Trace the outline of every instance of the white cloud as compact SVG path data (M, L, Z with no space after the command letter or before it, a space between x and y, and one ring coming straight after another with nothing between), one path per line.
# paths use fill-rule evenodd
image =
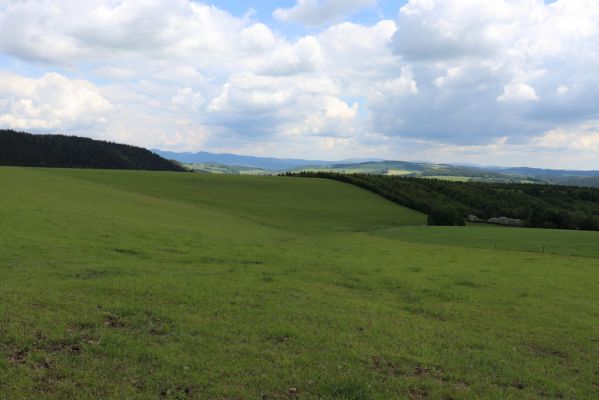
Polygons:
M497 98L498 101L503 102L511 102L536 101L540 99L534 88L526 84L522 83L512 83L504 86L504 91L502 95Z
M272 15L279 20L301 24L309 26L321 26L331 22L336 22L349 15L364 8L375 5L377 0L297 0L296 4L290 8L277 8Z
M586 0L562 0L549 4L537 1L439 0L410 0L400 11L391 47L404 65L410 66L418 87L418 95L406 100L389 94L388 101L370 102L372 129L383 134L448 143L477 145L507 136L512 140L524 141L559 124L599 117L599 111L587 106L599 100L599 77L591 71L599 69L599 57L595 49L599 47L599 3Z
M98 68L93 71L94 74L105 79L118 80L127 79L131 79L135 77L135 72L131 69L125 68L106 65L107 66L102 66Z
M189 86L184 88L178 89L176 95L171 99L171 103L175 106L180 107L188 107L192 111L199 111L200 107L204 105L205 101L204 97L198 92L194 92Z
M569 91L569 87L566 85L561 85L556 89L556 93L559 97L560 96L566 95Z
M89 82L81 80L70 80L56 73L49 73L38 79L32 79L5 72L0 72L0 124L6 126L17 129L60 129L65 130L85 128L90 125L102 124L107 121L108 114L113 108L110 102L100 95L97 87Z
M7 1L0 3L0 51L25 60L53 63L57 65L72 65L81 61L108 61L113 63L127 62L132 57L154 60L170 59L180 61L193 54L210 53L211 58L197 58L194 62L208 69L220 63L219 71L239 51L240 33L247 25L247 21L232 16L226 12L214 7L185 0L146 0L142 1L108 0L91 0L83 2L72 0L55 1L47 0L25 0L21 1ZM256 35L259 28L253 28Z
M534 146L547 149L568 149L581 152L590 152L595 153L599 152L599 121L591 121L577 126L560 127L551 130L538 137L535 137L531 142Z
M340 89L334 81L325 78L306 76L260 76L243 74L234 76L223 86L220 94L213 99L208 108L212 121L217 121L255 139L262 137L295 137L303 135L311 135L335 137L348 135L356 130L352 125L358 113L358 104L349 105L339 97Z
M305 30L294 26L290 37L251 15L237 17L212 5L188 0L62 0L9 0L0 2L0 78L0 126L23 129L74 130L79 133L148 146L184 150L245 151L276 155L310 157L320 148L319 156L401 155L402 146L428 156L490 151L508 158L515 146L527 143L538 152L557 151L555 130L567 131L570 143L578 136L593 143L595 133L574 128L599 119L599 52L599 2L588 0L559 0L550 4L535 0L492 1L486 0L409 0L395 21L383 20L368 25L341 20L346 16L377 3L373 0L332 1L318 0L297 1L292 7L275 11L277 18L320 28Z
M502 22L509 23L510 7L506 2L500 1L476 0L411 0L400 10L399 28L395 36L395 50L405 58L411 60L429 60L450 59L468 56L485 56L491 54L500 44L502 40Z

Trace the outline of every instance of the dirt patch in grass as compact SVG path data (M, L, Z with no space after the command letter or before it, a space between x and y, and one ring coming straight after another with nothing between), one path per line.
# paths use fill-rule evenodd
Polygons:
M104 321L104 325L110 328L120 328L124 327L124 324L121 319L119 315L110 313L106 313L105 316Z
M148 333L153 336L165 336L171 334L173 331L172 324L172 320L168 319L164 320L156 318L151 318L149 325Z
M409 399L427 399L429 395L427 390L424 388L420 387L418 388L412 388L408 391L408 395Z
M23 350L18 350L8 357L8 360L13 364L21 364L25 362L27 355L27 351Z
M397 376L401 376L406 375L406 371L397 363L389 360L384 357L380 356L374 356L371 360L371 369L377 372L387 375Z
M170 388L164 389L159 394L161 399L179 399L192 398L192 396L197 395L197 389L192 386L178 386Z

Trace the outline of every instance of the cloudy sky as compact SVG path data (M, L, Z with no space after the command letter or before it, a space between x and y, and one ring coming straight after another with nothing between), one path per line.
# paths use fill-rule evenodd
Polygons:
M0 127L36 132L63 132L175 151L205 151L319 159L358 157L589 169L599 169L599 0L273 0L205 0L0 0Z

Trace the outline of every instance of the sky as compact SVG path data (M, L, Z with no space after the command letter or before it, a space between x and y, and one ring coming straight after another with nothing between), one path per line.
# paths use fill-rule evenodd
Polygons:
M599 170L599 0L287 0L283 1L181 0L0 0L0 127L38 133L66 133L172 151L204 151L265 156L334 160L362 158Z

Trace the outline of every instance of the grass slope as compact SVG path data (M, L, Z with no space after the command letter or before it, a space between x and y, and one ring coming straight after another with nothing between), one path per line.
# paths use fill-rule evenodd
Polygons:
M155 399L363 399L594 398L599 378L599 275L597 259L510 251L496 251L421 243L382 233L397 225L422 225L425 217L350 185L327 180L272 177L221 176L193 174L0 168L0 277L0 399L93 399L100 398Z

